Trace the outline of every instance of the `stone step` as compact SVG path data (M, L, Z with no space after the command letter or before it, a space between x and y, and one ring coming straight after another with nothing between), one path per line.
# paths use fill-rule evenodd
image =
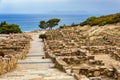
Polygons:
M18 66L19 69L16 70L32 70L33 71L38 70L42 71L43 70L47 71L45 70L47 69L51 70L49 69L55 69L55 65L53 63L50 63L46 64L31 64L33 65L29 64L18 64L19 68ZM23 68L23 66L24 66L24 67Z
M0 80L76 80L70 76L60 76L60 75L57 75L55 78L53 75L52 77L47 77L47 76L28 75L28 76L24 76L24 75L11 75L11 76L6 77L6 79L0 79ZM28 77L27 79L25 78ZM30 78L30 77L32 77ZM37 77L35 78L35 77ZM31 78L33 78L31 79Z
M26 55L44 55L44 52L30 52Z
M51 61L47 61L49 62L46 61L44 62L19 62L16 64L44 64L53 63Z
M43 78L39 78L31 79L29 80L76 80L70 76L63 76L57 75L55 76L47 77Z
M51 59L42 59L42 57L28 57L28 58L24 60L21 60L17 61L21 63L22 62L52 62Z
M36 55L28 55L25 57L44 57L44 55L43 54L39 55L40 54Z

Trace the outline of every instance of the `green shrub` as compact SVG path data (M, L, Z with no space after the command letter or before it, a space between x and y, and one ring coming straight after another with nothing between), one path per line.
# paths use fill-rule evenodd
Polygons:
M80 23L80 27L81 26L87 25L87 21L83 21L85 22Z
M65 23L64 25L60 26L59 28L61 29L67 27Z
M40 34L39 37L40 38L44 41L47 37L47 35L45 34Z
M58 27L61 29L65 27L63 26Z
M92 21L93 21L98 18L96 16L92 16L92 17L87 18L86 22L87 20L87 22Z
M5 22L1 22L0 25L0 33L3 34L16 33L22 33L22 32L18 25L14 24L8 24Z
M97 25L102 26L103 26L107 24L107 21L103 21Z

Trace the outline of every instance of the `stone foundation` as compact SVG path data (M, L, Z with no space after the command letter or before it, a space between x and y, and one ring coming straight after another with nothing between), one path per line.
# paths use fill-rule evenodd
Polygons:
M46 32L47 38L44 42L45 57L47 58L51 58L51 60L55 63L55 67L69 74L69 75L73 75L77 80L120 80L120 75L119 71L120 69L120 65L118 64L112 65L112 64L108 66L102 59L98 60L95 59L96 55L101 55L99 54L105 55L103 54L110 56L110 58L115 60L116 61L120 61L120 36L118 29L114 29L103 30L100 32L94 31L93 27L72 27L68 28L54 30L50 30ZM117 30L118 32L116 32Z

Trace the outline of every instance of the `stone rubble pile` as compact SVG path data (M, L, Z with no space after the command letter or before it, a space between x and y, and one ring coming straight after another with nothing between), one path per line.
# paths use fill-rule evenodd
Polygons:
M7 35L3 34L0 34L0 75L10 71L11 70L15 68L17 63L18 59L25 59L26 55L27 54L29 50L31 37L29 35L25 34L11 34Z
M98 34L95 33L91 35L89 34L87 34L90 28L72 27L68 28L67 28L55 30L50 30L46 32L47 38L44 42L44 49L46 58L51 58L51 60L55 63L55 67L69 74L69 75L73 75L77 80L120 80L120 65L112 65L112 63L109 67L105 65L104 61L101 59L102 60L97 60L95 59L95 55L104 54L102 55L106 54L116 61L120 61L120 34L110 33L110 31L114 31L115 30L104 31Z

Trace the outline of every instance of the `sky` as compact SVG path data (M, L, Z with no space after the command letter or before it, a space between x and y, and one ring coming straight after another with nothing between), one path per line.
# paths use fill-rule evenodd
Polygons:
M109 14L116 13L120 12L120 0L0 0L0 14Z

